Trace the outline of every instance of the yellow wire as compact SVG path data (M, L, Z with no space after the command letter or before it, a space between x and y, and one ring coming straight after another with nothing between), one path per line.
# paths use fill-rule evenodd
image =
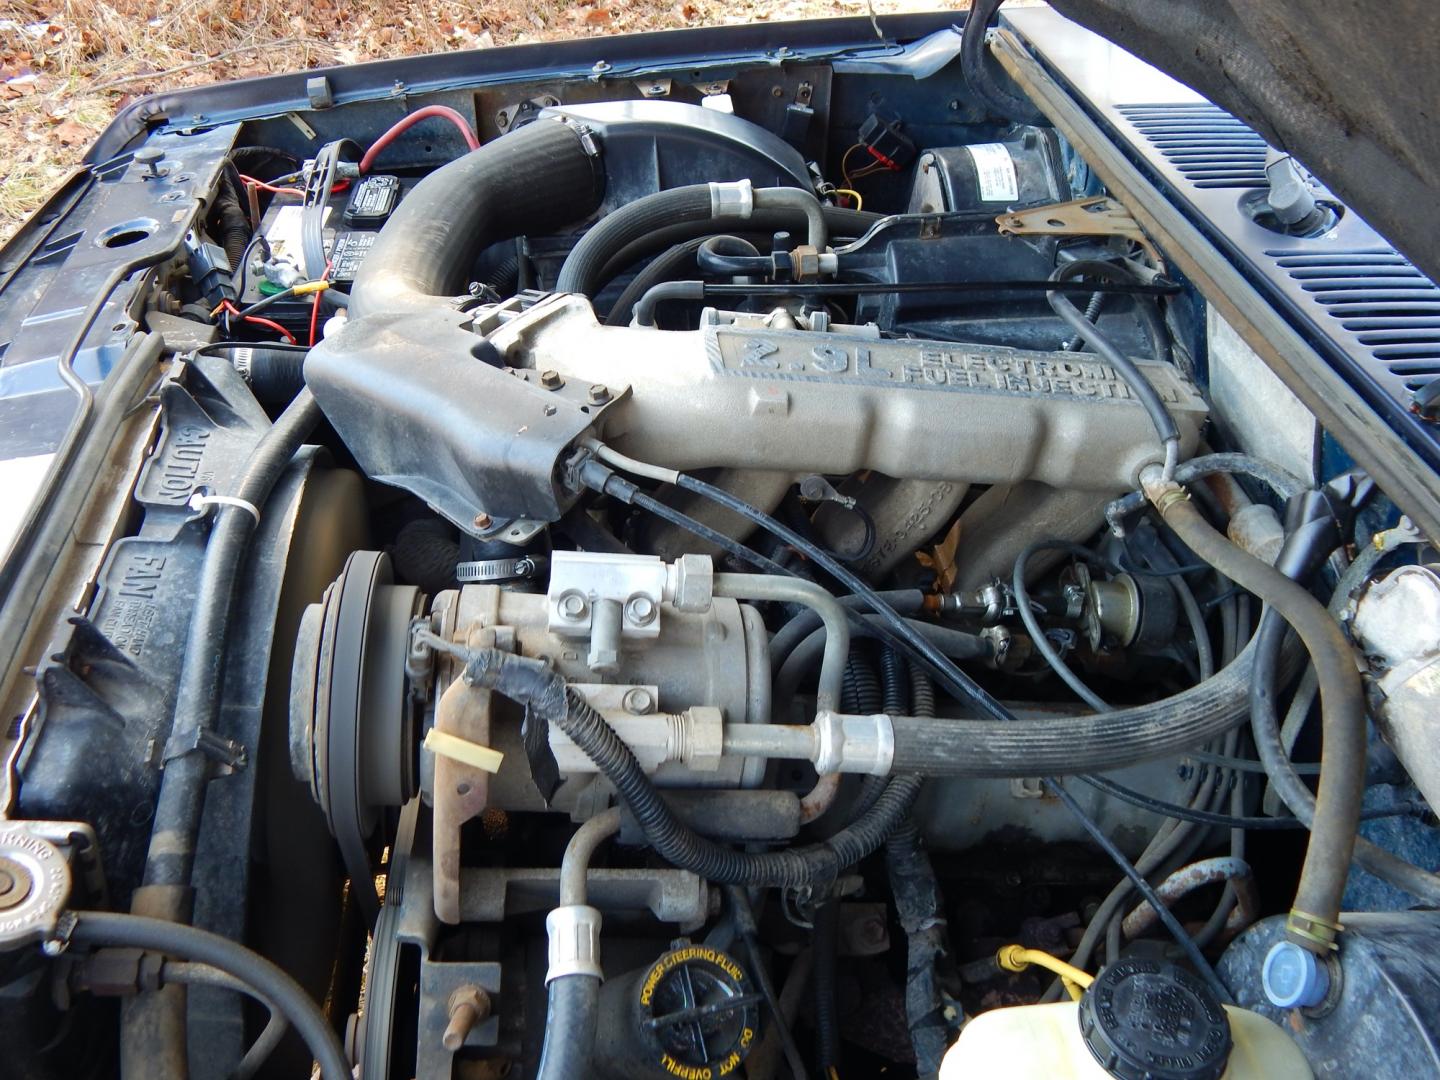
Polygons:
M834 192L836 194L845 195L854 200L856 211L863 210L863 199L859 192L850 188L836 188Z
M831 1080L838 1080L838 1069L834 1066L830 1066L827 1070L827 1077Z
M841 165L842 176L847 187L852 186L852 180L848 168L848 162L851 155L855 150L864 148L862 143L856 143L849 147L842 156Z

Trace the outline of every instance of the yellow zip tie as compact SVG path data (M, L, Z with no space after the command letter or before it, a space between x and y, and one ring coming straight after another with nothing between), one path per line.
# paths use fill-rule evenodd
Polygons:
M492 774L497 772L505 754L493 749L449 733L432 728L427 733L423 741L424 747L434 753Z

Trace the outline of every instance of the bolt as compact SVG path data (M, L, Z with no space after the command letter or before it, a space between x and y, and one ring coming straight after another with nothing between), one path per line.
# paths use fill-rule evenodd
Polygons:
M449 1021L441 1039L443 1047L452 1053L460 1049L471 1029L489 1016L491 1012L491 1000L489 994L481 988L472 984L466 984L457 988L450 996L448 1006Z
M655 702L652 694L646 689L642 687L633 687L622 696L622 707L628 712L634 715L647 715L655 709Z
M6 858L0 857L0 910L12 909L23 902L31 892L32 882L28 871L18 863Z
M494 523L491 515L482 512L476 515L473 520L473 526L477 529L486 530Z
M592 404L601 405L609 401L611 397L608 387L602 384L593 384L588 391L588 401Z
M561 617L568 621L580 621L587 612L587 604L585 599L578 591L570 590L561 595L557 603L557 609Z
M657 613L656 604L650 597L642 594L633 595L625 604L625 617L635 626L646 626L653 621Z
M611 64L604 60L597 60L592 67L592 71L598 74L608 72L611 68Z
M886 940L887 932L884 921L878 918L866 918L859 923L856 929L857 938L861 942L872 947L880 945Z
M152 146L145 146L136 151L133 158L134 161L145 166L148 172L148 178L159 178L163 175L158 165L165 157L164 149Z
M782 97L784 92L782 86L772 86L772 96L776 98Z
M540 384L544 389L553 390L563 387L564 381L560 374L556 371L552 370L545 370L540 373Z

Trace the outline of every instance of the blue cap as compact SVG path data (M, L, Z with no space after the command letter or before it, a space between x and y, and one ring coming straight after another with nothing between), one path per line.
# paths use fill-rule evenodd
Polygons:
M1279 1008L1300 1008L1317 1006L1325 999L1329 988L1328 966L1315 955L1287 939L1273 945L1263 962L1262 983L1265 994L1270 1003Z

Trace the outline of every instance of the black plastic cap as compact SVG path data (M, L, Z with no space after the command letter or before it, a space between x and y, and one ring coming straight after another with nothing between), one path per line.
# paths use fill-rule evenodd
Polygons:
M1174 964L1148 959L1127 959L1104 969L1081 999L1078 1016L1083 1040L1101 1066L1112 1075L1126 1080L1214 1080L1224 1073L1233 1044L1227 1016L1213 993L1200 979Z
M724 952L704 945L694 945L682 942L655 962L638 985L637 1006L641 1040L650 1048L658 1065L673 1076L708 1075L722 1077L735 1073L755 1043L759 1029L758 994L752 992L746 971Z

